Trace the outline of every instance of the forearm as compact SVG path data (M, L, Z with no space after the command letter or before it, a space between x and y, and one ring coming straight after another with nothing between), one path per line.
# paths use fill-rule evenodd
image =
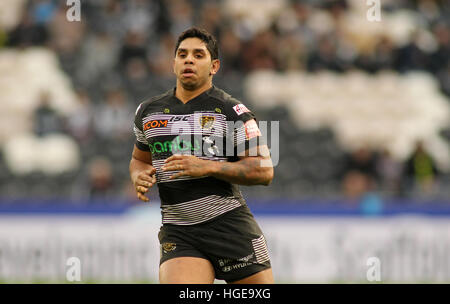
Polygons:
M132 157L130 161L129 167L129 171L130 175L132 181L136 179L134 178L141 172L145 170L150 170L154 167L152 165L148 163L137 159L133 157Z
M234 184L247 185L269 185L273 177L273 166L261 166L262 161L265 159L261 157L247 157L235 162L211 162L210 171L208 175Z

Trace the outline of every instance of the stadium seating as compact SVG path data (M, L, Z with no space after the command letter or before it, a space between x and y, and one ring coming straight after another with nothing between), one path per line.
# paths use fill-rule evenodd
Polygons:
M55 5L46 16L38 15L39 1L9 1L0 3L0 27L4 28L8 39L0 53L0 196L21 196L23 184L34 184L28 191L29 196L48 196L89 197L89 164L98 157L103 157L111 163L115 186L108 190L118 196L125 196L129 181L127 166L134 140L131 126L134 109L146 97L158 94L174 86L174 77L170 74L171 54L179 30L195 23L205 27L218 36L221 47L222 70L215 78L215 84L244 102L257 116L260 121L279 121L279 163L275 169L275 178L271 187L243 187L243 191L254 197L338 197L342 195L342 177L349 154L362 147L369 147L375 154L387 149L397 162L403 162L411 155L416 141L422 138L442 172L438 196L449 197L450 167L450 107L448 85L448 48L445 37L450 32L444 22L449 9L431 1L428 7L395 1L383 1L382 22L368 22L366 18L367 6L364 1L250 1L228 0L213 2L163 1L146 2L134 1L83 1L83 23L65 21L66 4ZM57 129L44 134L35 124L45 94L56 121L61 121ZM38 41L27 41L27 30L32 31L34 26L44 28L45 35ZM23 20L30 20L28 26L19 31ZM220 19L207 18L215 13Z

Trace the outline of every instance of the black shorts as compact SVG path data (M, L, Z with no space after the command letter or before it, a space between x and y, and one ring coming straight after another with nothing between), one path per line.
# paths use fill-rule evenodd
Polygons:
M210 261L214 267L216 279L224 280L227 282L231 282L239 280L271 267L266 242L263 234L250 211L248 207L244 205L222 215L210 221L194 225L182 226L166 224L162 226L158 235L160 243L160 265L167 260L178 257L197 257L206 259Z

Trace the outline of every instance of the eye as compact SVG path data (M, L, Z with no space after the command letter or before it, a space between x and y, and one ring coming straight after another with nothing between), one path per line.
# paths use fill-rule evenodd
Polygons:
M201 54L196 54L195 57L197 58L201 58L204 56Z

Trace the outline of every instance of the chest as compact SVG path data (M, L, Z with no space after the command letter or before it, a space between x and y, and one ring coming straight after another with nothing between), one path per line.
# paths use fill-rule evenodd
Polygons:
M147 140L151 141L160 137L184 135L203 135L210 136L212 135L224 137L227 131L227 124L226 115L212 111L194 111L190 113L167 113L161 112L153 113L149 113L142 118L142 129Z

